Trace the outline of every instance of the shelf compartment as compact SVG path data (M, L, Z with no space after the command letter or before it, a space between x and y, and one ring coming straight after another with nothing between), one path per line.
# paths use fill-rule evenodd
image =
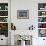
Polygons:
M8 3L0 3L0 10L8 10Z
M46 17L38 17L38 22L46 22Z
M46 3L38 3L38 10L45 10L46 8Z
M8 30L1 30L0 33L0 35L5 35L5 37L8 37Z
M46 23L38 23L38 28L46 28Z
M0 11L0 16L8 16L8 11Z
M0 35L5 35L5 37L8 37L8 23L0 23Z
M46 11L38 11L38 16L46 16Z
M0 17L0 22L8 22L8 17Z
M8 30L8 23L0 23L0 30Z
M38 32L38 36L41 37L46 37L46 29L39 29Z

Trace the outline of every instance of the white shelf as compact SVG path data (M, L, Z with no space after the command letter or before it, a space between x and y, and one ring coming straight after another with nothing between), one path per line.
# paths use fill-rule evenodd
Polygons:
M9 23L7 22L0 22L1 23Z
M46 15L42 16L37 16L40 17L46 17Z
M46 29L46 28L37 28L40 29Z
M46 23L46 22L37 22L40 23Z
M46 11L46 10L37 10L40 11Z
M1 11L9 11L7 10L0 10Z
M9 17L7 16L0 16L1 17Z

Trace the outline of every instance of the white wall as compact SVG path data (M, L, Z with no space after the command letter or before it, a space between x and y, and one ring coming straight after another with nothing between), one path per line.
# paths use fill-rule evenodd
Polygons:
M38 3L46 3L46 0L11 0L11 22L15 24L13 25L15 25L17 30L15 31L19 30L28 30L29 26L31 26L33 24L35 26L35 30L36 34L33 36L39 36L38 35L38 29L37 31L38 23L38 17L37 19L38 15ZM20 9L24 10L22 9L28 9L29 11L29 19L17 19L17 10L22 10ZM33 46L41 46L37 43L42 43L43 45L43 40L44 39L40 38L35 37L37 38L34 37L33 40ZM18 32L19 32L20 31L18 31ZM33 34L34 34L34 33L33 32ZM42 40L41 41L41 39L42 39Z
M34 25L35 27L36 30L38 26L37 22L38 24L37 14L38 16L38 3L43 2L43 3L46 2L46 0L11 0L11 22L15 24L13 25L15 25L17 30L25 30L29 29L29 26ZM28 9L29 11L29 19L17 19L17 10L25 10L23 9Z
M12 21L10 22L12 22L16 25L16 29L19 30L26 30L30 27L28 26L31 26L32 24L35 25L35 28L37 24L34 23L37 23L37 2L29 0L12 0L11 3L11 17L12 15L11 19ZM25 10L23 9L28 9L29 11L29 19L17 19L17 10ZM33 3L32 4L32 2L33 2Z

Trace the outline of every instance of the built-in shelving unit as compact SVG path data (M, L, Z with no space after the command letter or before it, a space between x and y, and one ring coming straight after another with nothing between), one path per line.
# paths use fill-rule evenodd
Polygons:
M46 3L38 3L38 26L39 36L42 37L46 37Z
M5 35L5 37L8 37L8 3L0 3L0 35Z

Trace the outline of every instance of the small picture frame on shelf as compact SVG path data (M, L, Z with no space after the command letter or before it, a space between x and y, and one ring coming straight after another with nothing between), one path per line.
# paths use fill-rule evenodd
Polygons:
M17 19L29 19L29 10L17 10Z

